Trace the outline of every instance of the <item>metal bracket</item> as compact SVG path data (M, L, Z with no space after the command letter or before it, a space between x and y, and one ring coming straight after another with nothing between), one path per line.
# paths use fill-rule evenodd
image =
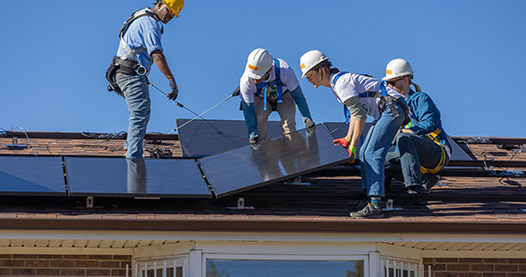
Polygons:
M388 199L386 205L386 209L385 207L384 211L401 211L405 209L399 207L395 208L393 204L393 199Z
M86 208L94 208L94 201L93 196L87 196L86 201Z
M227 209L238 210L253 210L256 208L252 206L245 206L245 202L244 198L239 198L237 202L237 207L227 207Z
M284 182L284 184L289 185L311 185L311 183L307 182L301 182L301 176L297 176L299 177L295 177L293 182Z

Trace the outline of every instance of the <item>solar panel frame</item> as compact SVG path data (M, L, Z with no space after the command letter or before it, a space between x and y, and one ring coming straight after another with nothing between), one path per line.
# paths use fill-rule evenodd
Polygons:
M347 150L340 146L334 146L332 142L333 138L324 125L317 125L313 134L309 134L305 129L261 142L258 147L246 146L230 151L201 158L198 161L217 198L222 197L300 176L328 167L346 162L350 160ZM311 162L318 159L317 165Z
M70 196L78 196L119 197L148 198L152 197L163 198L212 198L212 194L195 160L191 159L134 159L112 158L95 158L65 157L65 163Z
M14 156L0 156L0 195L35 196L66 196L66 182L64 176L64 170L62 161L62 157L36 157Z
M179 139L182 151L184 157L203 157L224 152L248 145L249 143L247 132L246 124L244 120L194 120L178 130ZM276 137L281 135L281 123L277 121L268 121L268 138ZM177 126L181 126L190 120L188 119L176 119Z

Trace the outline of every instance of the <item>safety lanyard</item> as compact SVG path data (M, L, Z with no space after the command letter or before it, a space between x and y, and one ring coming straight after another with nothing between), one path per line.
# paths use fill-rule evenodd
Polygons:
M283 103L283 93L282 88L283 84L280 78L280 63L278 59L274 59L275 75L275 80L271 82L264 82L256 85L257 89L256 96L258 96L262 93L263 89L267 88L269 85L271 86L275 85L277 88L277 103ZM264 110L267 110L267 92L264 92L263 99L264 97Z

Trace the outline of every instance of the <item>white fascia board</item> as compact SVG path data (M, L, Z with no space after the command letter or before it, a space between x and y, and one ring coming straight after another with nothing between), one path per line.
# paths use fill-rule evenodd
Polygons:
M391 242L467 242L504 243L522 243L526 242L526 234L512 234L508 235L502 234L491 235L465 234L443 234L421 233L360 233L346 234L326 232L327 233L316 233L270 232L204 232L195 231L191 232L129 231L125 232L121 231L64 231L4 230L0 230L0 239L58 239L65 240L69 239L98 240L144 240L191 241L246 241L261 242L265 241L274 242L281 242L285 241L294 242Z
M66 255L70 254L73 255L132 255L134 250L130 249L120 248L121 249L103 248L74 248L72 247L68 248L58 247L54 248L44 247L0 247L0 254L33 254Z

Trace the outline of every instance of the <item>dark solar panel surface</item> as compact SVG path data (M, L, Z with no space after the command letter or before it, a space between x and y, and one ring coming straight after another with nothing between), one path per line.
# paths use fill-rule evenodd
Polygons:
M224 152L244 146L249 145L245 121L239 120L195 120L178 130L179 138L184 157L202 157ZM268 121L268 137L271 138L281 135L281 129L280 122L274 121ZM177 119L177 126L181 126L186 123L189 119Z
M334 146L332 142L333 138L326 128L320 124L309 134L305 129L282 136L263 141L256 147L247 146L226 152L198 159L205 174L218 197L232 194L241 191L288 179L320 169L344 162L349 159L347 150L340 146Z
M91 195L121 197L204 197L208 198L212 196L195 160L191 159L123 159L101 158L87 158L67 157L65 161L70 194L74 196L83 195Z
M58 195L66 195L66 190L65 186L64 173L62 163L62 158L58 157L28 157L6 156L0 156L0 194L47 195L47 194Z

